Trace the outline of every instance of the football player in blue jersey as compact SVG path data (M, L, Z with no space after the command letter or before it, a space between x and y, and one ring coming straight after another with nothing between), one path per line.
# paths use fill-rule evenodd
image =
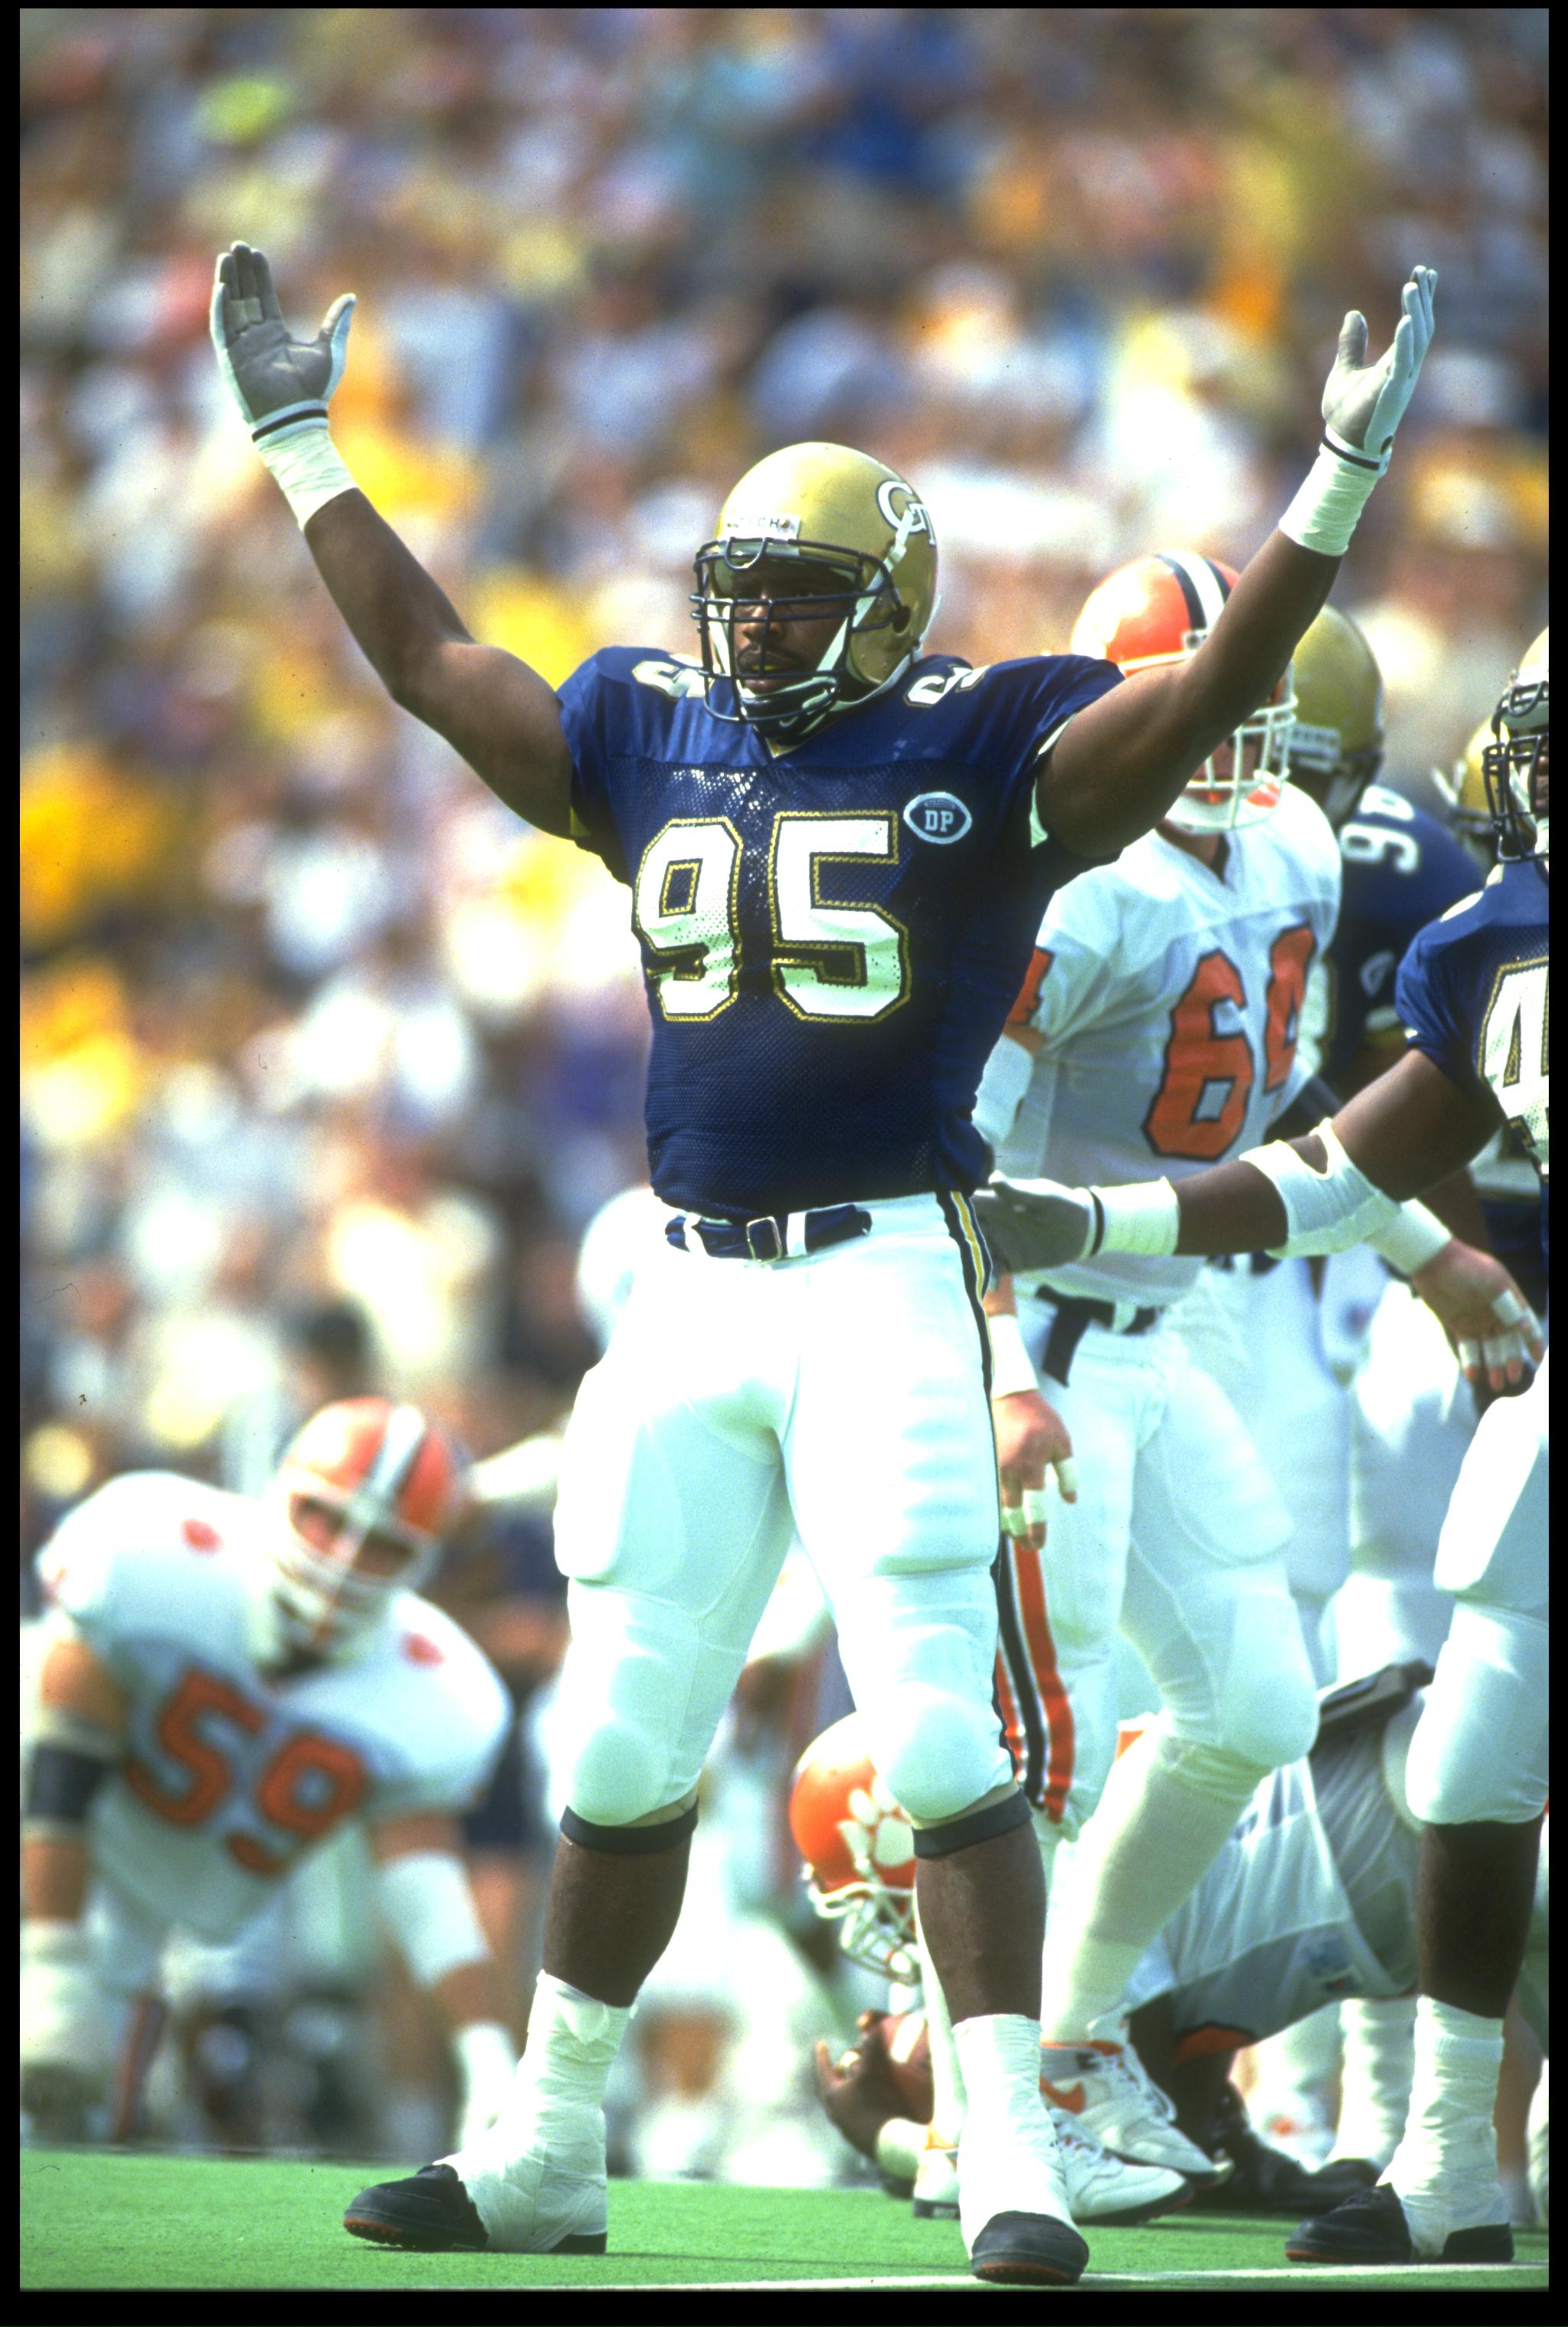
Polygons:
M547 1913L544 1970L512 2109L488 2140L355 2201L345 2220L356 2234L419 2248L602 2251L607 2238L602 2093L633 2003L678 1915L700 1768L794 1526L832 1603L845 1664L883 1771L917 1825L921 1920L950 2005L973 2105L960 2163L962 2225L975 2275L1008 2282L1073 2281L1085 2266L1037 2080L1043 1881L991 1702L998 1513L981 1302L987 1266L967 1198L986 1161L970 1116L980 1071L1015 997L1050 889L1144 832L1273 690L1327 592L1407 405L1432 332L1433 274L1414 269L1390 349L1368 364L1365 319L1347 315L1322 407L1327 433L1310 477L1190 659L1127 679L1091 659L1041 657L980 669L922 650L936 602L937 551L929 514L910 484L865 453L818 444L775 452L741 480L695 564L699 659L636 647L596 653L557 695L527 665L471 638L445 596L355 487L328 434L328 402L345 366L352 299L336 300L314 340L291 340L263 256L240 243L219 259L210 323L220 371L350 629L396 701L447 739L516 813L596 853L630 890L654 1025L647 1115L651 1182L667 1213L603 1360L583 1385L565 1451L556 1533L574 1635L561 1687L575 1764Z
M1482 1416L1448 1509L1433 1572L1456 1607L1408 1765L1411 1805L1424 1822L1418 1898L1418 2001L1414 2083L1403 2140L1378 2186L1293 2236L1285 2250L1293 2259L1378 2263L1508 2260L1513 2249L1492 2126L1506 2011L1522 1961L1547 1780L1547 1366L1537 1321L1511 1292L1497 1297L1498 1343L1471 1354L1466 1371L1517 1373L1521 1347L1540 1368L1525 1394L1498 1401ZM1401 966L1395 996L1409 1049L1399 1062L1305 1138L1268 1145L1174 1187L1071 1191L1043 1182L995 1188L980 1207L1003 1258L1016 1266L1058 1266L1103 1249L1209 1252L1259 1248L1288 1253L1342 1250L1392 1217L1393 1207L1474 1157L1503 1122L1515 1126L1545 1186L1549 1170L1548 958L1549 807L1548 637L1544 632L1529 648L1498 703L1483 764L1500 860L1487 885L1422 931Z

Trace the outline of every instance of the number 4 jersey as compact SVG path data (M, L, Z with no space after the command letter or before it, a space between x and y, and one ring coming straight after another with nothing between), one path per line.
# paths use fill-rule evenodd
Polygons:
M1408 1040L1462 1090L1487 1089L1530 1155L1545 1187L1549 1176L1549 967L1548 883L1544 861L1532 857L1502 863L1479 892L1454 905L1418 936L1401 967L1396 987L1397 1007Z
M574 764L574 834L630 886L654 1029L646 1109L650 1178L668 1205L741 1218L975 1184L986 1160L970 1117L980 1072L1018 987L1047 896L1085 864L1045 836L1031 814L1039 756L1075 713L1119 681L1112 665L1074 657L1031 659L974 670L951 657L924 660L893 689L777 755L755 731L710 711L703 671L677 659L621 648L595 654L561 690L562 718Z
M378 1820L421 1810L462 1811L487 1781L511 1717L504 1688L480 1650L442 1612L413 1594L401 1595L352 1660L322 1665L279 1681L264 1674L271 1573L265 1532L277 1523L257 1502L171 1474L147 1472L109 1481L66 1517L38 1558L52 1624L69 1623L109 1668L130 1698L128 1756L92 1805L89 1833L95 1872L151 1916L213 1941L230 1939L271 1895L277 1878L347 1818Z
M1306 795L1287 787L1269 818L1230 833L1215 870L1156 831L1060 891L1046 911L1029 977L1010 1023L1041 1037L1027 1086L1006 1128L1018 1076L1003 1051L987 1070L976 1118L995 1145L998 1167L1014 1176L1047 1175L1071 1185L1181 1178L1260 1142L1311 1068L1296 1051L1307 977L1333 936L1339 892L1339 851L1326 817ZM1050 1285L1071 1295L1163 1305L1187 1291L1204 1264L1197 1257L1115 1255L1050 1273Z

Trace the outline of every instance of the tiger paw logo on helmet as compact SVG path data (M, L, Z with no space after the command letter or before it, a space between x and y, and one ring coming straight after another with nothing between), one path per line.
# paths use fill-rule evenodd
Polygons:
M823 1918L842 1920L840 1945L848 1958L900 1981L918 1980L913 1914L915 1871L914 1828L871 1760L861 1720L854 1714L825 1731L801 1758L792 1780L789 1805L790 1830L804 1861L808 1897Z
M938 557L930 516L912 487L885 464L851 448L824 442L783 447L757 464L734 487L719 516L714 535L696 554L691 605L710 679L709 710L784 740L798 740L826 718L873 699L902 676L919 653L936 608ZM822 631L809 650L798 654L783 640L807 622Z
M1234 570L1196 552L1179 551L1142 557L1118 569L1089 593L1069 640L1070 652L1109 660L1129 674L1189 660L1204 642L1238 578ZM1290 772L1289 753L1297 708L1288 666L1267 701L1207 759L1162 819L1188 834L1229 831L1260 820L1275 808Z

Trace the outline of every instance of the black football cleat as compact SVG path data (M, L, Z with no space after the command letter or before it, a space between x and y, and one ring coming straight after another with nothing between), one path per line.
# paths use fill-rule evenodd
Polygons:
M411 2177L369 2186L359 2192L346 2210L343 2227L353 2235L372 2241L419 2251L485 2251L489 2235L456 2171L447 2164L431 2164Z
M1515 2248L1508 2224L1481 2225L1451 2232L1439 2257L1417 2256L1403 2206L1392 2186L1381 2183L1343 2202L1330 2212L1303 2222L1285 2241L1285 2256L1292 2261L1323 2264L1386 2265L1505 2263L1514 2260Z
M1293 2220L1326 2213L1378 2181L1378 2168L1366 2161L1338 2160L1313 2172L1261 2139L1251 2124L1242 2097L1228 2080L1218 2097L1206 2145L1218 2161L1227 2160L1234 2170L1227 2181L1198 2189L1193 2201L1195 2210L1241 2212Z
M994 2216L975 2237L969 2261L973 2275L985 2282L1003 2285L1058 2285L1077 2283L1087 2262L1089 2248L1070 2223L1052 2215L1012 2210Z

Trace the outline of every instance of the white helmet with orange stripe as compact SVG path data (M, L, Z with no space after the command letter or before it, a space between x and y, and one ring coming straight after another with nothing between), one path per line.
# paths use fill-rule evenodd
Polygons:
M1070 651L1113 661L1126 674L1171 666L1190 658L1205 641L1237 578L1233 569L1197 552L1173 551L1140 558L1117 570L1090 593L1075 624L1069 643ZM1297 707L1288 666L1265 702L1203 763L1163 819L1187 834L1223 832L1258 821L1272 812L1289 777L1289 753Z
M445 1432L413 1406L378 1396L339 1400L321 1409L306 1423L285 1451L268 1494L280 1523L274 1532L275 1598L285 1639L294 1649L318 1655L341 1654L378 1624L398 1593L418 1589L434 1570L444 1537L461 1516L468 1496L466 1459Z

